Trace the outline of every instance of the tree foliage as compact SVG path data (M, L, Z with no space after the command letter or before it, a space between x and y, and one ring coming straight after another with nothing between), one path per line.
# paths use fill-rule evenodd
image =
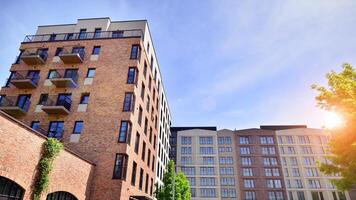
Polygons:
M347 190L356 184L356 70L349 64L343 64L343 70L339 73L332 71L326 75L328 82L328 88L314 85L311 87L319 92L318 96L316 98L318 105L323 109L336 112L343 116L344 121L344 125L336 128L328 130L331 134L330 144L330 151L332 155L329 157L330 163L320 163L320 170L326 174L331 175L337 173L341 174L341 179L332 180L339 190Z
M184 174L180 172L177 175L175 172L174 162L172 160L168 162L167 171L163 176L163 186L159 188L156 184L156 188L155 194L157 199L160 200L189 200L190 198L190 188L189 183Z

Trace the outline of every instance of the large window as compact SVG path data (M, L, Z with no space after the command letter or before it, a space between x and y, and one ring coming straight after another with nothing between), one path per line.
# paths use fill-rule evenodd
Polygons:
M239 144L249 144L249 137L247 136L240 136L239 139Z
M182 156L181 159L181 164L184 165L188 165L192 164L192 157L190 156Z
M203 177L201 178L200 179L200 185L203 186L215 186L215 178L211 177Z
M243 181L245 189L246 188L254 188L255 187L254 184L254 180L250 179L244 179Z
M210 198L216 197L216 189L214 188L202 188L200 189L201 197L205 197Z
M282 192L273 192L275 191L271 192L272 191L268 192L268 200L284 200L284 197Z
M267 188L282 188L282 184L280 179L270 179L266 180L266 182Z
M261 136L260 139L260 143L263 144L274 144L274 140L272 136Z
M142 190L143 184L143 178L144 174L143 176L144 172L142 168L140 170L139 184L139 189Z
M85 77L89 78L93 78L95 74L95 68L89 68L87 72L87 76Z
M221 191L221 197L224 198L235 198L236 196L236 189L228 188L222 188Z
M183 136L181 138L181 144L184 145L190 145L192 142L192 138L191 137Z
M265 176L280 176L279 169L277 168L266 168L264 169L265 173Z
M131 185L135 186L136 182L136 178L137 164L134 160L133 163L132 169L131 180Z
M138 45L132 45L130 57L130 59L139 59L140 55L140 46Z
M181 154L192 154L192 148L190 147L181 147Z
M219 164L223 165L228 164L233 164L233 158L231 157L219 157Z
M253 176L253 172L252 168L242 168L242 172L243 176L250 177L248 176Z
M73 134L81 134L83 126L83 121L76 121L73 129Z
M95 28L94 34L94 38L100 38L102 29L100 28Z
M134 109L135 96L134 95L132 92L126 92L125 95L123 109L124 112L133 111Z
M99 55L100 53L100 51L101 47L99 46L94 46L92 51L92 55Z
M61 139L63 132L64 126L64 122L62 121L52 121L51 123L50 121L48 133L48 137L53 138Z
M263 161L264 166L274 166L278 164L277 162L277 158L273 157L265 157L264 156Z
M309 144L310 142L309 137L307 136L298 136L299 142L301 144Z
M310 179L309 181L308 179L309 188L316 189L321 188L320 181L315 179Z
M139 151L140 138L140 135L137 131L136 136L135 142L135 146L134 150L137 155Z
M200 175L214 175L215 173L214 167L200 167Z
M124 143L128 142L129 144L129 140L131 132L131 123L130 121L126 121L125 120L121 121L119 136L118 142L119 141L120 143Z
M138 123L141 127L142 121L143 110L141 106L139 108L138 119Z
M230 145L232 141L231 138L232 137L218 137L218 144L220 145L224 145L225 144Z
M233 175L234 173L234 168L232 167L220 167L220 174L223 175Z
M141 153L141 157L142 161L145 161L146 151L146 143L147 142L143 141L142 152Z
M240 147L240 154L242 155L246 155L251 154L250 147Z
M200 136L202 137L199 137L199 143L202 145L213 144L213 137L212 136L208 136L204 137Z
M207 155L209 155L214 154L213 147L200 147L200 154Z
M203 164L206 165L213 165L214 163L214 157L203 157Z
M252 164L252 158L250 157L241 157L241 164L244 166L251 166Z
M187 176L188 175L195 175L195 167L181 167L181 171Z
M85 93L83 94L82 95L80 100L80 104L88 104L90 94L89 96L89 93Z
M137 68L135 67L129 67L128 72L127 83L130 84L136 84L137 82L137 73L138 75L137 70Z
M220 180L220 184L223 186L234 186L235 184L235 178L231 177L221 177Z
M262 147L262 154L265 155L272 155L276 154L276 152L275 147Z
M116 154L116 156L114 168L113 179L125 179L126 177L127 164L128 156L125 154Z
M253 191L246 191L245 194L245 200L257 200L256 197L256 193Z

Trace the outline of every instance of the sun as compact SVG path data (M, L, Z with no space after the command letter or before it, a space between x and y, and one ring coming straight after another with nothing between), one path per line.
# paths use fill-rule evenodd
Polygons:
M344 121L343 117L341 115L334 111L328 111L324 116L324 124L326 128L331 129L339 127L343 125Z

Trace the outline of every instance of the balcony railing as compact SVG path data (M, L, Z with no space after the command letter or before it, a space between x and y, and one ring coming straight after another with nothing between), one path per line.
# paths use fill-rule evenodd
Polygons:
M53 96L49 96L47 100L43 103L42 110L46 112L48 114L69 114L71 106L72 100L71 102L71 98L67 97L60 98L59 99L57 95Z
M107 31L98 32L74 33L63 33L53 34L31 35L27 35L24 40L23 42L25 43L32 42L42 42L63 41L79 40L96 39L100 39L117 38L138 37L144 38L143 37L143 33L141 29L131 29L133 30L129 30Z
M51 82L57 87L59 88L70 87L76 87L77 85L78 75L77 71L73 71L69 73L69 71L63 70L56 70L55 72L54 70L54 75L51 77L50 78Z
M84 47L76 46L66 46L68 47L64 47L62 51L59 54L60 59L65 63L67 64L74 63L82 63L84 59L85 55L85 52Z
M10 83L16 87L20 89L27 89L36 88L39 80L40 79L39 72L30 71L26 70L22 70L20 71L16 71L12 77L11 78Z
M20 102L19 96L4 96L0 98L0 109L7 113L11 115L17 116L18 115L24 115L28 111L30 104L30 98L26 98L21 101Z
M35 49L31 48L30 49L26 49L22 54L20 58L27 64L30 65L43 64L46 62L48 55L47 51L39 49Z

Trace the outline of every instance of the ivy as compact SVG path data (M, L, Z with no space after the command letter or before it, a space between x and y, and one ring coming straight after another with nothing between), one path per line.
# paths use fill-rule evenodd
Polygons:
M44 142L43 147L43 153L40 161L39 162L38 171L38 176L36 181L34 190L33 195L33 199L36 200L40 200L41 194L48 189L49 183L49 175L52 169L53 163L54 160L63 148L63 146L61 142L56 139L52 138L50 138Z

